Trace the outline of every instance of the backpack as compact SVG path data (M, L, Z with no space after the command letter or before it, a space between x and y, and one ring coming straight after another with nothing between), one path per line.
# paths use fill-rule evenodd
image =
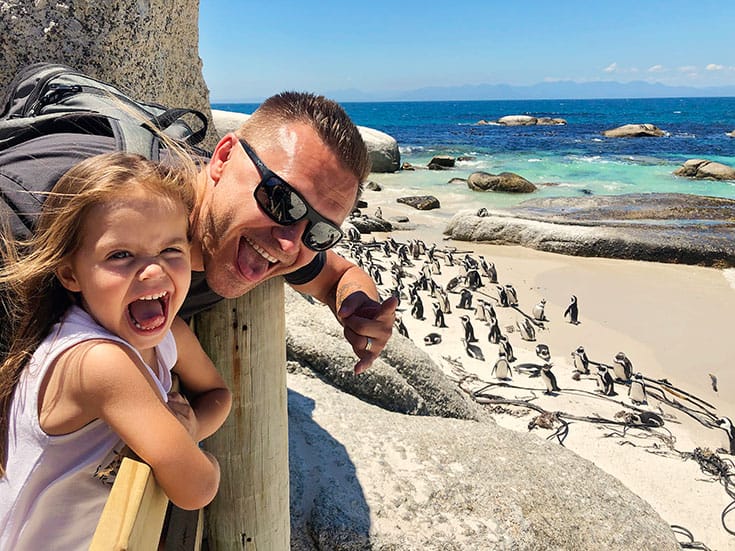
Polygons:
M10 84L0 106L0 151L42 135L61 132L82 133L114 137L117 150L140 154L149 159L158 160L163 143L158 134L162 133L193 150L205 137L208 123L205 115L198 110L179 108L167 108L161 105L136 101L119 88L91 77L63 64L41 62L30 65L19 71ZM196 132L184 119L184 115L191 115L201 126Z

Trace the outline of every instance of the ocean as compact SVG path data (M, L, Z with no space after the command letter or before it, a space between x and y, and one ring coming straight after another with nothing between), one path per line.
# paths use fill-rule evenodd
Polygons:
M703 158L735 167L735 139L725 135L735 129L735 97L715 98L465 101L342 103L356 124L376 129L391 135L398 141L402 161L424 167L435 154L469 158L458 163L454 169L439 171L422 170L374 175L374 179L399 192L433 194L452 197L450 203L494 207L511 206L532 196L473 192L460 185L447 185L451 178L464 178L474 171L514 172L540 186L534 197L672 192L735 198L735 182L697 181L673 176L673 171L689 158ZM480 120L488 121L516 114L562 118L568 122L563 126L506 127L497 125L477 125ZM602 131L629 123L652 123L668 133L659 138L605 138ZM212 108L251 114L258 104L213 104Z

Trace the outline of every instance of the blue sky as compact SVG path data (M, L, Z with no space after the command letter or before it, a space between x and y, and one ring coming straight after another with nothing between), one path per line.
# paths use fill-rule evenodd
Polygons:
M267 2L234 0L203 0L200 4L200 54L212 101L255 101L288 88L333 95L335 91L351 89L387 96L422 87L491 84L527 85L564 80L580 82L641 80L675 86L735 86L735 47L732 40L735 27L735 1L731 0L475 0L459 0L439 3L410 0L375 0L371 2L271 0Z

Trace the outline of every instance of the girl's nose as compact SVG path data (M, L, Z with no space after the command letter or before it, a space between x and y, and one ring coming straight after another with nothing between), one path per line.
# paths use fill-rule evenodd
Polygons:
M158 262L148 262L143 268L140 272L140 279L143 280L160 278L164 273L164 272L161 266Z

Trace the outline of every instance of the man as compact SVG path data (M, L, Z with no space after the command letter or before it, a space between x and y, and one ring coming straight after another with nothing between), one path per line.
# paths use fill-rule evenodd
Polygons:
M268 278L282 274L297 290L312 295L330 307L344 327L344 334L359 359L354 370L359 374L371 365L391 336L397 301L392 297L381 303L373 280L360 268L329 250L340 234L338 228L352 210L369 167L367 152L356 127L338 104L317 95L288 92L267 99L237 132L225 135L216 146L208 163L202 166L195 185L196 203L192 218L192 289L182 311L184 317L205 309L222 297L233 298L244 294ZM0 153L0 218L10 223L16 236L29 231L43 197L27 191L48 191L62 173L82 159L114 148L112 137L60 133L36 138Z

